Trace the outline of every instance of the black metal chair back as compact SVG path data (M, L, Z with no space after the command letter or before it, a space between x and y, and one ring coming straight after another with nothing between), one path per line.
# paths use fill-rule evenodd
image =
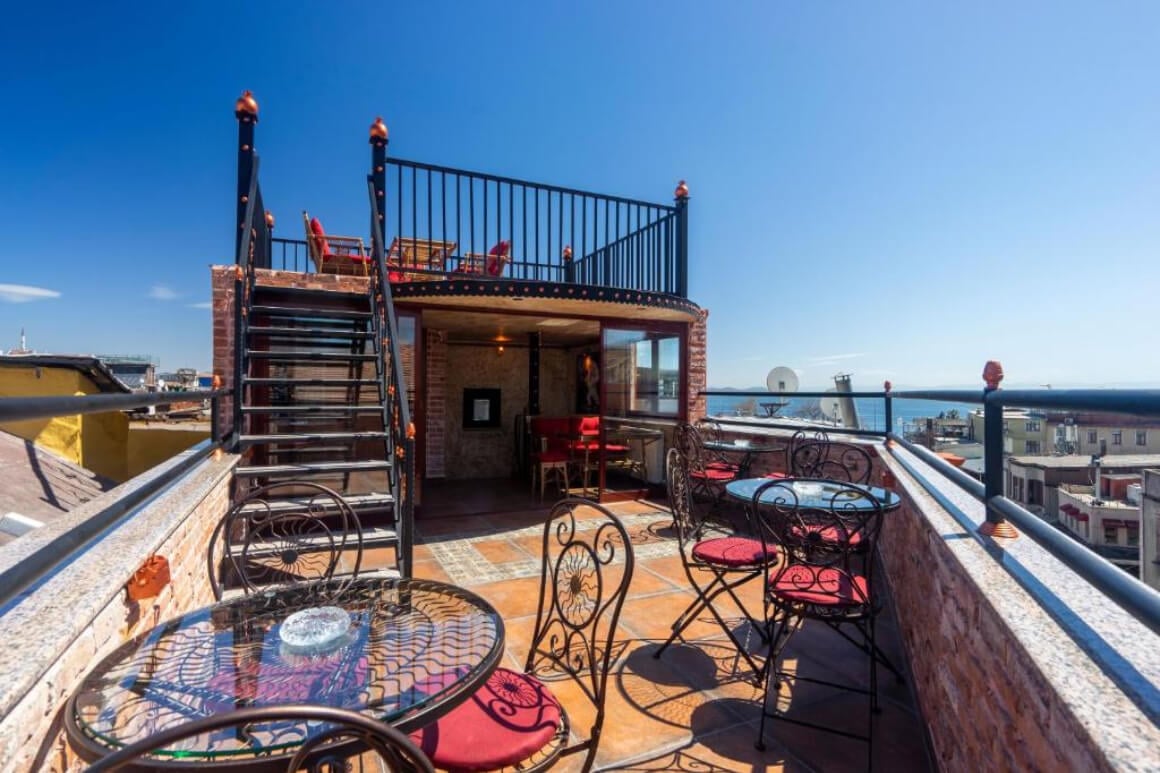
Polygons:
M330 580L343 562L351 562L347 573L353 580L361 567L363 535L360 522L354 511L339 493L320 484L304 481L284 481L253 490L236 503L219 522L210 540L207 557L211 586L216 599L221 600L226 587L240 587L243 593L249 594L259 588L301 582L316 582Z
M562 754L587 752L582 770L589 770L594 761L604 717L608 675L614 657L615 637L618 621L634 569L634 554L627 531L616 516L591 500L568 497L554 504L544 529L541 585L537 617L525 671L544 681L568 677L578 685L595 707L595 718L588 738L565 749Z
M701 526L694 514L688 464L685 454L677 446L669 449L666 455L666 479L668 504L673 517L674 530L677 534L681 554L685 555L687 551L698 539Z
M868 484L871 478L873 466L871 454L865 447L848 443L832 442L825 440L805 440L791 444L790 472L793 477L827 479L852 483Z
M752 512L765 544L776 544L781 548L780 563L766 575L767 633L771 645L766 667L766 697L784 681L805 681L870 695L866 734L856 734L840 726L825 725L792 717L793 708L763 709L756 747L763 748L765 719L779 719L868 742L868 764L873 758L873 716L877 709L877 663L882 656L875 640L875 618L879 610L874 593L874 548L882 526L883 508L879 500L863 487L831 480L786 479L770 481L757 489L752 500ZM805 619L823 622L864 652L870 663L869 689L846 683L834 682L780 670L777 666L786 645ZM856 637L846 631L856 629Z
M181 741L208 734L222 737L223 749L228 743L244 750L246 737L264 733L279 736L281 742L291 747L298 741L297 750L289 758L285 768L289 773L305 770L314 773L349 770L350 757L368 752L376 754L389 773L435 773L432 764L405 734L388 725L353 711L326 706L306 705L287 705L244 709L220 713L168 728L102 758L88 768L89 773L103 773L125 769L154 770L164 761L185 763L186 767L195 767L199 760L181 753ZM277 761L250 758L234 767L239 770L267 767L261 763ZM203 760L217 769L223 760Z

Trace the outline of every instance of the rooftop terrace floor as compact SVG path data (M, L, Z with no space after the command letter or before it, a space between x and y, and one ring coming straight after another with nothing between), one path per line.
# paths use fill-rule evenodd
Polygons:
M866 746L861 742L782 722L766 723L766 751L755 750L761 691L752 684L752 674L712 619L699 619L686 628L685 641L673 644L658 661L653 654L670 633L670 625L693 597L681 565L667 507L661 499L610 504L632 537L637 564L616 637L625 644L611 670L606 720L595 769L614 771L838 771L866 769ZM414 574L467 587L490 601L504 617L508 637L504 665L519 670L526 655L538 598L540 540L551 497L541 505L528 498L526 486L507 481L459 481L426 488L424 515L419 519ZM923 724L908 686L879 669L882 712L876 719L874 768L881 770L931 771ZM825 626L808 623L789 641L784 668L796 673L869 685L868 667L864 655ZM793 717L826 724L841 724L854 732L864 732L867 697L802 683L782 693ZM890 604L879 619L878 641L894 664L906 663ZM751 609L760 609L760 582L742 589ZM557 766L562 772L579 768L580 754ZM739 613L722 604L724 616L740 620ZM366 559L373 567L377 557L372 550Z

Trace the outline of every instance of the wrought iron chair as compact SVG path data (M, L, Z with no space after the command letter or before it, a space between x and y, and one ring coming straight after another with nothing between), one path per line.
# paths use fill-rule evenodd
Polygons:
M752 616L736 593L737 588L762 576L777 559L776 545L765 545L760 538L733 534L704 521L698 522L693 515L688 465L683 453L677 448L670 448L666 458L666 476L669 506L673 514L683 568L697 597L673 623L671 636L653 655L658 658L697 616L707 609L754 672L756 680L760 683L764 667L755 660L737 634L714 606L714 601L723 594L729 596L753 628L766 641L764 618Z
M261 587L305 581L330 580L341 566L351 578L357 576L361 565L363 536L360 522L353 509L339 493L318 483L303 481L283 481L252 490L232 506L215 527L206 555L211 585L215 598L221 601L227 585L248 594Z
M875 597L873 552L882 524L883 510L880 501L860 486L826 480L770 480L758 488L752 500L752 511L766 546L780 546L780 562L766 577L767 636L771 644L765 668L765 697L756 748L764 749L765 719L781 720L865 741L872 760L873 715L878 712L877 669L880 653L875 641L875 619L881 608ZM779 663L786 644L806 619L826 624L863 651L869 661L869 689L781 671ZM795 679L869 695L868 725L865 735L788 716L774 700L771 713L768 700L771 689L777 693L783 683Z
M682 451L687 462L692 498L702 497L710 501L709 514L715 513L719 506L724 495L726 485L740 476L740 465L728 460L722 455L705 448L701 432L694 425L683 423L677 426L675 437L675 446Z
M605 716L604 707L609 670L613 661L617 623L633 571L634 557L628 534L616 516L592 501L570 497L555 504L543 532L543 557L539 607L524 673L499 668L481 689L442 718L412 734L412 738L438 768L452 772L514 768L522 772L547 770L568 754L584 754L581 771L592 769ZM590 701L595 712L588 738L570 744L572 728L567 712L550 690L553 682L571 680Z
M794 477L828 479L860 484L869 484L873 469L872 456L865 447L848 443L832 442L825 440L809 440L792 445L789 469Z
M407 736L390 726L353 711L326 706L308 705L289 705L257 708L245 708L221 713L168 728L100 759L87 769L89 773L105 773L124 769L155 770L161 761L186 763L184 767L196 767L198 760L189 753L182 753L179 744L183 740L210 733L221 738L221 752L231 745L244 751L250 737L263 733L279 736L279 742L289 745L301 741L284 768L290 773L305 770L313 772L347 770L350 758L361 753L375 753L390 773L435 773L432 764ZM249 764L273 761L250 758ZM221 733L225 728L235 728L231 733ZM207 765L215 760L206 759Z

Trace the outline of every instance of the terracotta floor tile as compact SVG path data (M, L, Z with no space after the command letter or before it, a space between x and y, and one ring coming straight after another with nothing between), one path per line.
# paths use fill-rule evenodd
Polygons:
M467 587L493 605L504 619L517 618L535 614L538 601L540 579L537 577L520 579L506 580Z
M763 689L754 683L752 670L707 611L700 614L658 659L652 656L671 632L671 624L694 597L680 560L668 513L660 502L616 502L608 508L623 516L638 560L621 619L615 663L610 672L606 723L595 770L693 770L709 772L865 770L865 744L780 722L767 724L765 752L754 750ZM510 490L491 493L477 483L458 480L430 510L443 516L418 523L426 544L416 545L416 576L442 578L448 576L429 545L442 541L438 555L477 555L495 568L486 582L461 582L491 602L505 619L506 637L503 666L522 671L538 604L539 576L523 576L515 568L520 560L538 561L542 547L542 524L551 505L538 506L526 493L526 481L503 482ZM879 669L883 711L878 720L875 768L882 770L929 770L922 728L908 686ZM863 653L822 624L807 623L789 641L779 666L788 672L865 684L868 664ZM869 698L796 679L773 694L777 705L795 715L830 722L864 723ZM766 646L729 600L720 596L715 604L735 632L745 637L760 663ZM583 696L562 683L557 690L583 736L593 715ZM889 604L880 619L880 643L895 662L905 662ZM760 614L762 586L753 581L737 591L751 612ZM554 773L579 770L584 755L576 755L553 767ZM584 521L596 515L595 510L580 509L576 514ZM491 581L497 574L514 578ZM472 536L470 547L459 540Z
M450 582L450 579L438 561L433 559L426 560L417 560L413 562L413 575L418 578L446 582Z
M472 546L491 563L500 564L518 561L525 562L538 559L538 552L530 554L511 540L504 538L491 539L474 542Z

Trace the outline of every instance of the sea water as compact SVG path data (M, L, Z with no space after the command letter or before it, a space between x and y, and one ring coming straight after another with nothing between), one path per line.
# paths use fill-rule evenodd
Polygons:
M970 412L982 406L976 405L948 402L896 398L892 400L893 431L898 432L915 424L919 420L957 411L959 418L967 419ZM752 402L758 404L754 415L760 417L766 414L760 406L761 402L780 401L786 398L771 394L767 397L752 398L748 397L714 396L708 398L708 415L729 415ZM872 398L855 398L861 429L885 431L885 409L883 400ZM792 417L799 412L818 405L818 398L792 398L776 414L780 417Z

